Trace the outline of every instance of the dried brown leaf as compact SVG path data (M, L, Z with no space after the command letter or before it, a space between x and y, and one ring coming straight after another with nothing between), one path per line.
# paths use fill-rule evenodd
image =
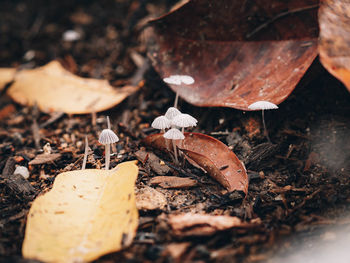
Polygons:
M178 74L184 74L192 76L195 80L195 84L182 86L170 85L186 101L199 106L220 106L248 110L248 105L259 100L266 100L278 104L287 98L317 55L317 36L318 32L317 17L318 0L289 0L285 1L273 0L267 3L263 0L253 1L238 1L224 0L220 1L198 0L193 0L171 13L151 22L152 27L145 34L148 40L149 54L156 69L162 77Z
M350 25L350 3L346 0L323 0L319 12L320 35L319 42L319 52L321 61L324 66L330 73L343 82L346 87L350 91L350 32L349 23Z
M185 133L185 140L177 140L177 146L194 162L208 172L210 176L211 176L221 184L229 191L240 190L247 193L248 189L248 177L244 166L233 152L224 144L215 138L199 133ZM165 140L162 134L154 134L145 138L144 142L152 147L167 151Z

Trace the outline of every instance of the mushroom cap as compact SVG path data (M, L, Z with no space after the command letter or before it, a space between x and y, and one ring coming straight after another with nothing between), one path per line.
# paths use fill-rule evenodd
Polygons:
M165 133L164 133L163 137L167 139L177 140L182 139L186 138L185 137L183 133L179 130L176 128L172 128L170 129Z
M170 120L171 120L176 116L181 114L181 113L178 109L174 107L170 107L166 112L164 116Z
M99 136L99 141L100 143L105 145L107 144L111 144L119 141L119 139L117 135L110 129L104 129Z
M163 129L170 128L171 124L169 119L167 117L163 116L158 116L160 117L155 118L151 125L153 128L158 129Z
M163 81L169 84L177 85L181 85L181 79L177 76L179 75L172 75L169 77L163 78Z
M278 106L273 103L272 103L268 101L259 101L255 102L249 105L248 108L252 110L265 110L274 109L278 109Z
M183 114L183 113L174 117L171 121L172 125L174 125L182 128L182 127L186 128L188 127L192 127L196 126L198 121L195 118L188 114Z
M179 85L184 84L189 85L194 83L195 82L193 78L191 76L187 75L170 75L172 76L163 79L163 81L169 84Z

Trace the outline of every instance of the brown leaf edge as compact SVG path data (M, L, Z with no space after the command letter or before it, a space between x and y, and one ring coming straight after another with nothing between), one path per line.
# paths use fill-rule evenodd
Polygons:
M191 133L185 132L185 139L181 141L176 141L176 144L181 151L185 154L189 162L197 164L206 171L212 177L222 185L229 191L239 190L247 194L248 190L248 177L244 165L232 151L222 142L210 136L199 133ZM147 145L160 150L169 152L166 141L161 133L150 135L142 141ZM169 142L168 144L171 150L171 143Z

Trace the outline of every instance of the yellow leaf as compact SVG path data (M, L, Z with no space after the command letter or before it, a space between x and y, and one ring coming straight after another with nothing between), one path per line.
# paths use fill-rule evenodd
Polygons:
M12 68L0 68L0 90L2 90L5 86L8 83L13 80L14 77L16 72L16 69Z
M36 198L31 207L28 215L24 241L22 251L24 257L49 262L72 262L91 261L107 253L117 251L130 244L134 238L138 224L138 213L136 206L134 191L134 184L139 170L134 161L119 164L114 170L102 170L92 169L72 171L59 174L56 178L52 190Z
M64 69L58 61L52 61L46 65L36 69L19 71L16 75L14 84L8 89L8 94L12 99L21 104L28 105L33 105L36 103L42 111L47 112L55 111L73 114L80 114L103 111L112 107L118 104L128 96L137 90L139 87L131 86L126 86L117 90L110 86L107 80L103 80L87 78L82 78L75 75Z

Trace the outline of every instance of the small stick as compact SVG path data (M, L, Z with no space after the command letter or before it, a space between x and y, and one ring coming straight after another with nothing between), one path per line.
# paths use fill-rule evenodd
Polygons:
M88 143L88 139L86 134L85 137L85 146L84 157L82 166L81 170L84 170L86 167L88 152L88 147L89 149Z

